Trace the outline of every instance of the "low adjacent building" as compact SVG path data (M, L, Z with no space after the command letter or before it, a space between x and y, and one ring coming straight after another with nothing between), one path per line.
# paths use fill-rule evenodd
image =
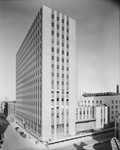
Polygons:
M10 117L14 118L15 116L15 107L16 101L12 101L8 102L8 117Z
M100 105L98 106L78 106L76 109L76 123L75 121L76 134L77 134L82 131L89 130L94 131L92 130L97 130L102 129L107 127L108 123L108 106L104 105Z
M118 140L120 143L120 111L119 109L118 118L115 117L115 136Z
M79 102L79 105L84 106L95 106L104 105L104 104L108 106L108 109L109 113L108 111L109 116L108 117L108 121L109 123L113 123L114 125L114 118L118 116L118 114L120 107L120 98L119 87L117 84L117 88L116 92L112 92L96 93L85 93L85 92L81 94Z

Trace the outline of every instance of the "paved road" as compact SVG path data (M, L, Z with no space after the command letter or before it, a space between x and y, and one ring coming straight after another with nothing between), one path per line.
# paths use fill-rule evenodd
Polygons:
M23 138L23 137L19 135L15 129L15 126L12 125L14 124L10 125L9 125L5 132L5 139L1 150L42 150L40 149L44 150L46 150L39 146L39 148L34 144L36 143L31 143L28 138ZM84 139L78 139L74 141L71 141L71 145L69 142L70 145L66 144L66 145L61 144L60 143L59 148L55 146L50 146L50 149L53 150L82 150L83 146L93 143L95 143L102 140L107 140L105 139L111 138L113 137L113 133L106 133L108 134L100 135L98 136L93 138L92 140L92 138L88 138L88 137Z
M40 150L41 148L36 147L35 144L31 143L27 138L24 138L21 136L20 135L15 129L13 125L9 125L5 133L5 140L2 146L2 149L0 150Z

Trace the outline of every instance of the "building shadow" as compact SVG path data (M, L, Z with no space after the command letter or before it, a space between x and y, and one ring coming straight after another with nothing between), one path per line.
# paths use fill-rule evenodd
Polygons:
M108 142L100 143L93 145L94 150L112 150L112 147L110 141L106 141Z
M78 145L74 143L73 145L76 149L77 150L82 150L84 146L85 146L87 145L83 142L81 142L80 145Z
M93 139L98 143L96 143L92 146L94 150L112 150L111 142L110 142L112 137L114 136L114 131L112 131L106 132L106 131L102 134L98 134L93 136L92 139Z

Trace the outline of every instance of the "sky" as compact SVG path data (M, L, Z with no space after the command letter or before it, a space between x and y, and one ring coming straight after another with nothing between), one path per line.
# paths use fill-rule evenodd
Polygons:
M12 100L16 100L16 54L26 35L38 12L42 4L52 8L76 20L76 51L77 57L78 79L78 91L91 92L116 92L116 85L120 83L119 64L120 55L119 52L119 8L117 4L109 0L0 0L0 101L5 99Z

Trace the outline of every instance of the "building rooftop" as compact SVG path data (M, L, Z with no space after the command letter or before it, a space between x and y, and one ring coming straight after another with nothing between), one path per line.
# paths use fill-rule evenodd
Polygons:
M83 93L82 96L87 97L91 97L104 96L111 96L120 95L120 93L112 92L106 92L102 93Z

